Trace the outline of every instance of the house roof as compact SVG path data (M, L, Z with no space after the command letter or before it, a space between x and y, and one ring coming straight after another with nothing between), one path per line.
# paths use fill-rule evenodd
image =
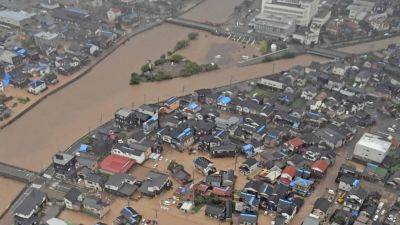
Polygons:
M253 213L241 213L239 216L239 222L241 223L245 223L256 224L258 220L258 218L257 214Z
M282 172L282 174L287 174L293 178L296 174L296 170L297 171L295 167L293 166L286 166Z
M326 213L331 205L331 204L328 199L324 198L320 197L322 198L319 198L315 201L314 205L313 210L317 209L325 213Z
M46 198L46 194L43 192L39 190L32 188L31 188L27 195L25 195L20 203L14 211L14 214L24 218L30 218L35 212L37 207L45 202Z
M74 202L78 200L78 198L82 193L79 189L72 187L70 190L70 191L63 197L69 201Z
M296 137L292 139L287 142L285 142L289 145L291 145L295 148L299 147L304 144L304 142L300 137Z
M113 173L126 173L135 163L135 161L128 158L116 155L109 155L99 164L101 165L99 165L102 170Z
M318 160L316 161L312 164L311 169L322 173L325 173L329 166L329 163L325 160Z

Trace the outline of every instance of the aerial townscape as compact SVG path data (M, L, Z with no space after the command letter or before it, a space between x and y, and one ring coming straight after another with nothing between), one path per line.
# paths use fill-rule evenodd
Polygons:
M249 225L400 225L400 0L0 0L0 225L218 225L222 224Z

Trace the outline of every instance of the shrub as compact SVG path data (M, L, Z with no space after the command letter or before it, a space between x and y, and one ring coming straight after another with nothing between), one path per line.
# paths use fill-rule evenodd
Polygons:
M170 61L176 63L177 63L183 60L184 58L182 55L178 54L174 54L170 57Z
M136 85L140 83L140 81L139 77L137 73L133 72L132 74L131 72L130 85Z
M157 65L161 65L167 62L168 61L164 58L159 58L161 59L158 59L154 61L154 65L159 66Z
M141 69L142 73L152 70L151 69L150 65L151 64L147 63L143 65L142 64Z
M201 67L196 63L189 60L185 62L184 69L182 71L182 76L186 77L189 76L199 73L202 71Z
M198 37L198 33L196 32L192 32L188 34L188 39L191 40L196 40Z
M189 45L189 41L187 40L180 40L182 41L178 41L175 46L174 49L174 51L177 51L187 47Z
M157 72L154 76L152 80L155 81L159 81L172 79L171 75L164 71L160 70L161 71L157 71Z

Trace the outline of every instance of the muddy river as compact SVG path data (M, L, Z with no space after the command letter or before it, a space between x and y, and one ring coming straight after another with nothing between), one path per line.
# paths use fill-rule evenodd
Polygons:
M181 78L158 83L146 83L136 86L129 86L129 74L133 71L138 71L141 65L148 59L155 59L173 47L177 41L184 39L193 30L172 25L164 24L152 30L141 34L133 38L88 73L86 76L45 100L10 126L0 132L0 160L12 164L32 170L39 171L49 165L52 155L67 148L72 142L100 124L112 118L117 108L125 106L129 107L165 99L171 96L186 94L200 88L211 88L229 84L231 80L237 82L259 77L276 72L288 69L296 65L307 65L313 61L326 61L326 59L308 55L299 56L293 59L283 60L246 67L238 68L233 64L228 64L219 70L187 78ZM184 16L188 18L216 22L223 22L231 13L239 0L209 0L194 9ZM229 41L221 37L216 37L200 33L201 38L191 44L192 46L182 52L185 56L201 61L207 61L211 57L220 53L223 58L227 54L222 46L225 42L232 45ZM6 202L4 206L0 204L0 208L6 207L10 193L4 190L10 189L17 190L19 185L0 179L0 196L1 202ZM364 51L369 48L383 47L388 44L385 40L384 44L370 44L359 47L348 47L343 50L354 52ZM236 59L242 54L249 54L254 50L238 50L238 52L229 53L229 57ZM223 10L214 12L211 8L218 8ZM180 216L181 221L188 217ZM399 38L391 41L399 42ZM226 1L233 4L225 4Z

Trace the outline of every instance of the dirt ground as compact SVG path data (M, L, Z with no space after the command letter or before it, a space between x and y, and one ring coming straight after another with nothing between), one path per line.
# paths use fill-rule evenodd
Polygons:
M223 23L225 23L232 14L233 14L235 6L239 5L244 0L207 0L202 3L193 9L183 15L182 18L193 20L200 22Z

